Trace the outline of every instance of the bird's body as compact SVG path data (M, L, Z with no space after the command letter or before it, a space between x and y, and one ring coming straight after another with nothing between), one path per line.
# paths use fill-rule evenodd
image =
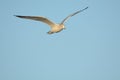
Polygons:
M56 24L53 29L52 27L51 30L47 33L50 34L57 33L63 30L64 28L65 30L65 28L64 24Z
M50 34L57 33L63 30L64 28L65 30L64 22L65 24L65 20L66 21L71 17L78 13L83 11L89 7L87 7L74 13L68 16L59 24L57 24L46 18L41 16L26 16L14 15L17 17L21 18L34 20L43 22L47 24L51 27L51 30L47 33Z

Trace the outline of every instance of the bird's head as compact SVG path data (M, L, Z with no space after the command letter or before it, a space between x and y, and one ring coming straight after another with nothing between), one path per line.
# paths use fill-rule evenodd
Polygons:
M66 29L64 25L65 24L61 24L59 25L63 28L61 29Z

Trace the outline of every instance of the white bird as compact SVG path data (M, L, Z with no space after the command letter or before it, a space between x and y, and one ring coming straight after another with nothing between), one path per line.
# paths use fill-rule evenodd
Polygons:
M17 17L21 18L34 20L43 22L47 24L51 27L51 30L47 33L50 34L57 33L63 30L64 29L65 29L64 23L71 17L87 9L88 7L85 8L76 12L72 14L71 14L64 19L60 24L57 24L46 18L41 16L26 16L14 15Z

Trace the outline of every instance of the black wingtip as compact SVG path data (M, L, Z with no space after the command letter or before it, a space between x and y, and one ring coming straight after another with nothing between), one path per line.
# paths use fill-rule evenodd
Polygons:
M83 9L84 10L88 9L88 8L88 6Z
M89 8L88 5L85 9Z
M12 16L18 17L20 15L14 15Z
M78 12L81 12L85 10L88 9L88 6L83 9Z
M17 15L13 15L16 17L22 18L24 16Z
M84 9L88 9L89 7L88 6Z

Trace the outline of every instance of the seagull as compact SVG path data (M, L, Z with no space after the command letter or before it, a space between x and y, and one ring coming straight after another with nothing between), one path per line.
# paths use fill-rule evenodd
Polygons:
M44 23L45 23L51 27L51 30L48 32L46 33L50 34L57 33L63 30L64 29L65 29L64 23L71 17L87 9L88 7L85 8L76 12L72 14L71 14L64 19L63 20L60 24L54 23L54 22L50 20L45 17L41 16L26 16L14 15L17 17L25 19L29 19L43 22Z

